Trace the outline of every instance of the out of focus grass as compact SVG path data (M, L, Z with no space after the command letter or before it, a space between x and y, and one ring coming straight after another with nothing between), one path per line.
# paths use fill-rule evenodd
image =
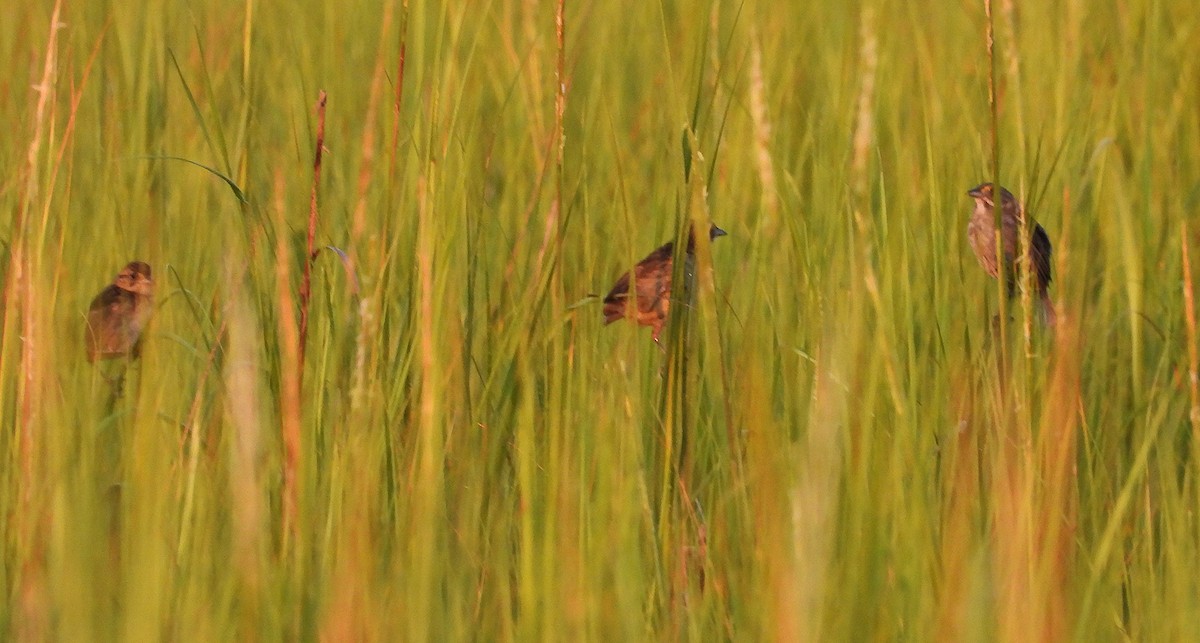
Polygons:
M562 47L555 32L556 3L260 3L65 3L18 3L0 23L0 168L2 323L0 366L0 632L13 639L738 640L1189 639L1200 616L1200 468L1192 455L1200 429L1194 325L1187 322L1200 222L1200 73L1194 51L1200 20L1184 0L996 4L998 121L992 123L983 3L565 3ZM999 295L966 246L967 188L993 177L991 127L998 128L1001 179L1026 201L1055 244L1053 293L1063 323L1048 333L1014 303L1002 337L992 331ZM629 323L603 327L598 305L580 302L689 223L713 220L731 234L700 249L693 305L674 317L662 350ZM150 261L158 284L156 315L138 364L84 362L81 327L89 300L127 260ZM320 89L328 92L308 336L301 370L298 326ZM298 436L293 479L285 456L286 435ZM126 369L122 397L105 381Z

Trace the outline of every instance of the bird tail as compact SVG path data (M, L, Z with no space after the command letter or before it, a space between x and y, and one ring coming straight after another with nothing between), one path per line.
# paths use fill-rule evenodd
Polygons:
M1048 327L1054 327L1057 322L1057 314L1050 296L1046 293L1042 293L1040 304L1041 312L1040 317L1044 325Z
M608 301L604 303L603 312L606 325L625 318L625 305L623 300L616 301Z

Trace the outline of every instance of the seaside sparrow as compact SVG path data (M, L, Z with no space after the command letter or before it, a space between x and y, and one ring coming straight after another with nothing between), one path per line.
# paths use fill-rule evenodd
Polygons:
M1002 270L1007 296L1011 299L1017 292L1017 269L1015 260L1022 248L1018 240L1022 206L1007 189L1000 187L1001 217L1000 235L1003 258L999 262L996 256L994 209L995 201L994 186L990 183L984 183L966 192L975 200L975 206L967 227L968 239L973 251L985 271L994 278L999 278ZM1051 280L1051 243L1043 227L1030 217L1031 235L1029 242L1030 262L1027 266L1032 273L1041 310L1041 319L1047 325L1054 325L1057 316L1047 290Z
M669 311L673 268L674 242L668 242L655 250L638 263L633 269L634 297L636 311L633 316L637 324L653 327L652 339L657 343ZM626 317L626 303L630 298L630 273L622 274L604 300L603 311L606 325ZM695 241L693 232L689 230L686 252L688 263L687 275L691 273L690 263L693 259ZM727 233L715 225L710 225L709 233L710 241Z
M141 335L147 324L152 311L154 285L149 264L135 260L126 265L118 274L112 283L101 291L92 301L89 309L85 336L88 361L131 355L136 358L139 354Z

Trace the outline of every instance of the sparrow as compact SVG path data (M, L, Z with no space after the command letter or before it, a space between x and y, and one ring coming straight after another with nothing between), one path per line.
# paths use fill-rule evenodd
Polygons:
M154 285L149 264L135 260L126 265L117 275L112 283L101 291L91 302L88 314L85 336L88 362L130 355L139 356L141 335L149 320L152 310Z
M653 330L652 337L657 343L669 311L673 269L674 241L662 245L636 264L632 273L635 291L636 312L633 319L640 325L651 326ZM603 311L606 325L626 317L626 303L630 297L630 272L620 276L603 301ZM693 259L695 243L693 231L689 230L686 252L689 264L687 273L691 273L690 264ZM709 236L711 240L726 235L725 231L710 223Z
M1000 187L1001 207L1001 246L1003 250L1002 264L996 259L994 208L994 186L990 183L982 183L966 193L974 199L975 206L967 228L968 240L978 260L987 273L997 279L1003 269L1007 297L1011 298L1017 293L1017 272L1015 260L1021 250L1018 238L1022 206L1006 188ZM1048 294L1048 287L1051 281L1051 243L1043 227L1030 218L1031 229L1029 269L1032 271L1041 308L1042 321L1047 325L1054 325L1056 318L1053 304Z

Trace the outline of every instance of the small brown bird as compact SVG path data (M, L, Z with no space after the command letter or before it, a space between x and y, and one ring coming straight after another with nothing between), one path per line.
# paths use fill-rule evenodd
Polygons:
M152 310L154 285L149 264L139 261L135 261L126 265L115 278L113 283L101 291L90 304L87 327L85 335L88 360L105 359L131 355L136 358L139 354L141 335L149 320Z
M674 242L668 242L651 253L637 264L633 270L637 311L633 319L640 325L651 326L653 330L652 337L657 343L669 311L672 280ZM629 298L630 272L621 276L605 298L603 311L606 325L626 317L626 302ZM687 273L691 274L690 263L693 259L695 241L693 233L689 231L686 253L689 264ZM711 240L727 234L715 225L710 225L709 235Z
M1017 274L1015 258L1021 250L1018 238L1022 206L1007 189L1001 187L1001 246L1003 250L1003 267L998 263L996 255L994 209L994 189L992 183L984 183L968 191L968 195L974 198L975 207L968 225L968 239L975 254L985 271L994 278L998 278L1002 267L1004 275L1007 296L1011 298L1017 293ZM1042 313L1042 322L1052 326L1057 318L1048 292L1048 287L1051 280L1051 243L1043 227L1030 218L1031 234L1029 246L1031 257L1029 268L1033 272Z

